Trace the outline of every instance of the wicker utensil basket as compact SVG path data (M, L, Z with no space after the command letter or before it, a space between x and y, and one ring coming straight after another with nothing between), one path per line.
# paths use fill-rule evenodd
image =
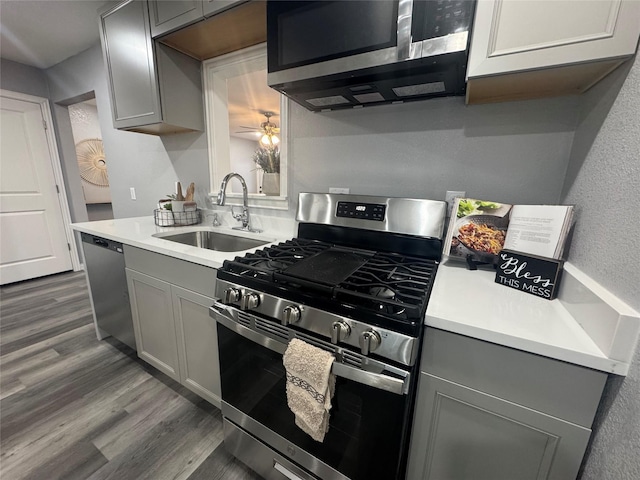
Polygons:
M160 209L154 209L154 216L155 224L159 226L184 226L197 224L201 223L202 219L201 209L197 209L192 211L174 212L170 210Z

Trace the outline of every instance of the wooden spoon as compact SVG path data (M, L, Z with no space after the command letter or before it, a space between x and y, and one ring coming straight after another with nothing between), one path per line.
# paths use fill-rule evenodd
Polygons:
M195 188L195 184L192 182L187 189L185 200L192 203L194 194Z

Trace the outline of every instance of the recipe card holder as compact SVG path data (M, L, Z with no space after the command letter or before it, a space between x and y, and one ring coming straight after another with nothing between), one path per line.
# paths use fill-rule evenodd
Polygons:
M497 258L490 262L486 261L480 261L475 258L473 254L467 254L465 259L468 270L477 270L478 266L491 265L495 270L497 267Z

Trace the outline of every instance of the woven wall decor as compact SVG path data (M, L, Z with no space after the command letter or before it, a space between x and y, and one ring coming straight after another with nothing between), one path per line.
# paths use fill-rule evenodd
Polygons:
M109 186L107 167L103 147L103 143L101 139L87 139L76 144L76 152L81 178L87 182L100 187L105 187Z

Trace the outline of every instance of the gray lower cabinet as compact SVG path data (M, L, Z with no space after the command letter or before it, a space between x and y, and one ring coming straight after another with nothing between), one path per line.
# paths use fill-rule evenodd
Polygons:
M213 299L174 285L171 287L181 373L180 381L185 386L211 403L219 407L221 396L217 333L216 323L209 315L209 308L213 303Z
M153 134L164 134L204 130L204 122L200 62L171 48L153 41L151 35L149 13L146 0L128 0L114 6L110 4L107 10L100 13L100 34L104 59L108 78L114 128Z
M215 286L215 270L125 245L126 269L138 355L144 360L216 406L220 407L220 377L216 323L209 315L209 308L213 303L213 293Z
M171 284L130 269L126 270L138 356L175 380L180 382L180 371L177 339L171 288Z
M554 479L563 480L575 478L590 435L590 430L519 405L437 377L423 373L420 377L420 401L428 404L430 408L423 408L416 412L414 427L416 436L414 440L418 445L412 452L412 465L407 478L418 480L483 480L525 480Z
M603 373L428 327L425 337L412 434L407 480L568 480L576 478L591 434L591 425L608 375Z

